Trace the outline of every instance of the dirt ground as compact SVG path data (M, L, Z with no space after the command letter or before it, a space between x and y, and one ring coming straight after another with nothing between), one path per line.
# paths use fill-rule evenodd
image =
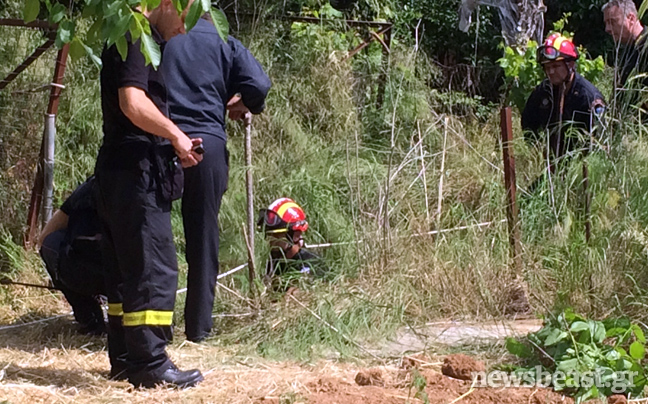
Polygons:
M181 368L200 368L205 376L205 381L195 388L183 391L178 391L161 387L151 390L133 390L127 382L113 382L106 379L109 367L103 339L79 336L69 331L73 326L69 318L61 318L50 323L17 329L0 330L0 403L24 404L47 403L242 403L265 404L389 404L424 403L426 394L430 404L523 404L574 403L571 399L550 391L526 388L518 389L493 389L471 388L471 381L444 376L442 369L464 375L472 366L484 366L467 356L455 356L445 359L431 354L393 359L379 366L327 361L311 364L267 361L255 355L243 356L231 347L188 343L180 339L168 349L173 359Z

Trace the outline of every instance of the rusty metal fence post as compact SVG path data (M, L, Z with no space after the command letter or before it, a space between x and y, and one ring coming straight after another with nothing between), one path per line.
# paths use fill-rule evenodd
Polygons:
M520 234L516 196L516 182L515 161L513 153L513 143L512 112L510 107L504 107L501 111L501 122L502 144L504 171L504 178L506 190L507 204L507 218L509 234L510 253L513 266L513 271L515 275L514 282L509 291L509 303L505 309L508 314L526 313L531 309L528 300L526 283L522 275L523 271L521 249Z

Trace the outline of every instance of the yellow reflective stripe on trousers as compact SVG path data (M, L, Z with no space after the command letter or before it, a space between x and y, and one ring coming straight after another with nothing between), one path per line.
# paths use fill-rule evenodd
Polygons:
M138 326L142 325L161 326L170 326L172 323L173 311L144 310L146 311L141 311L128 313L124 313L123 318L123 326Z
M123 314L123 308L122 303L109 303L108 306L108 310L107 314L110 316L122 316Z

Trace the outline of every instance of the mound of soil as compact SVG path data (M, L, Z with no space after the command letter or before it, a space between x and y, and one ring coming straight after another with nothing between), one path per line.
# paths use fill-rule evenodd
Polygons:
M485 371L485 367L483 363L463 354L456 354L454 355L450 355L445 358L442 368L442 373L447 376L457 379L471 381L473 380L473 373Z
M355 378L356 383L360 386L367 386L371 385L376 386L384 386L385 384L383 377L382 371L379 369L370 369L366 370L362 370L358 372Z
M430 404L446 404L453 401L459 397L464 396L460 401L461 404L573 404L573 399L566 397L551 390L545 389L521 388L506 388L502 389L484 388L475 388L471 391L471 382L449 378L435 372L428 371L423 374L427 381L427 386L425 390L429 398Z
M628 402L627 398L625 396L621 395L613 395L608 398L608 404L627 404Z
M426 380L427 384L424 391L427 395L430 404L446 404L461 397L460 404L573 404L573 400L550 390L544 389L520 388L499 389L485 388L475 388L471 390L471 382L448 377L430 370L422 370L421 374ZM422 391L418 391L410 381L406 387L397 382L398 378L377 369L362 370L356 377L361 374L369 379L371 375L381 374L384 386L368 385L360 386L339 378L331 377L321 378L314 382L307 385L311 393L303 398L310 404L402 404L408 400L413 403L423 402Z

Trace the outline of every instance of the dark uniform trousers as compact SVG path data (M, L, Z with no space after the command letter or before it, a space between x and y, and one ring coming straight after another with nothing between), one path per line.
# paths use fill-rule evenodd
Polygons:
M219 233L218 215L222 198L228 185L229 158L225 140L213 135L194 134L190 137L202 137L205 151L204 158L199 165L184 169L185 178L182 202L182 210L184 229L186 240L186 257L188 264L187 295L185 309L186 336L189 340L200 340L209 334L213 324L212 314L216 282L219 271L218 265Z
M177 286L177 263L170 218L171 202L162 200L158 191L159 185L151 171L151 156L143 156L137 168L121 169L109 169L98 162L96 172L98 187L98 210L103 226L102 252L105 265L109 307L109 353L113 374L126 370L130 375L142 372L155 377L167 370L172 364L165 351L166 344L172 339L172 319Z
M67 245L65 242L66 230L59 230L49 234L43 241L43 244L40 250L40 254L45 264L47 270L52 280L53 285L60 290L73 308L75 320L82 325L88 325L102 323L104 322L103 312L100 304L92 295L96 290L86 293L81 293L67 284L60 274L70 272L60 266L65 265L61 258L65 252L64 249Z

